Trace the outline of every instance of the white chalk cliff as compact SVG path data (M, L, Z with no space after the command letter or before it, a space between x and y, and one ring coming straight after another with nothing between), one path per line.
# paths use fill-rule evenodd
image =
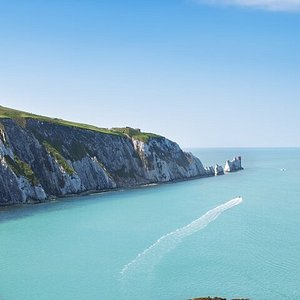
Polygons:
M190 153L183 152L178 145L164 137L151 134L145 134L137 130L126 128L127 132L133 132L133 135L111 131L103 132L58 124L53 121L40 120L36 117L23 119L4 118L0 119L0 205L9 205L21 203L43 202L50 198L85 192L100 191L118 188L131 187L153 183L158 183L218 175L242 169L240 158L236 158L232 161L227 161L224 169L219 165L204 168L200 160Z

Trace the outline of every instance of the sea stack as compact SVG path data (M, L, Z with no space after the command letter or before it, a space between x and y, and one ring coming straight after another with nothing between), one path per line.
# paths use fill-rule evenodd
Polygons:
M225 164L224 171L227 172L234 172L240 170L244 169L243 168L241 162L241 156L236 156L238 157L234 157L231 161L227 160Z
M224 174L224 170L223 167L217 164L216 164L214 168L214 174L215 176L222 175Z

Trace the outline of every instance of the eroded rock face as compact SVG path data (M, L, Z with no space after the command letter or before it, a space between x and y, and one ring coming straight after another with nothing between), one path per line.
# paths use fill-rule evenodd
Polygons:
M46 200L46 194L42 186L38 183L33 185L30 180L21 174L16 175L17 171L11 166L10 166L8 162L13 161L14 157L13 151L9 146L4 139L0 139L0 204L5 203L14 204L31 202L32 199Z
M199 176L207 176L206 172L200 160L190 153L183 152L177 144L163 137L152 139L147 142L143 142L138 140L133 139L134 148L138 155L142 163L142 166L145 171L144 176L149 179L147 180L164 182L181 178L187 178Z
M241 162L241 156L238 156L234 158L230 161L229 160L227 161L226 162L224 169L225 172L234 172L240 170L244 169L243 168Z
M217 164L216 164L214 168L214 175L216 176L220 175L224 175L224 172L223 167Z
M104 133L67 126L60 125L35 119L26 119L26 124L19 124L11 119L2 119L0 123L1 127L0 138L0 205L44 201L49 198L90 191L98 191L122 187L129 187L146 184L164 182L204 176L212 176L214 172L208 172L203 166L199 159L188 153L183 152L177 144L163 137L153 137L144 142L130 137Z
M41 202L53 197L57 197L85 192L106 190L115 188L130 187L146 184L180 180L199 177L215 176L224 174L223 168L219 165L204 168L200 160L190 153L183 152L177 144L163 137L154 135L144 141L125 135L106 133L48 122L37 119L27 119L22 123L9 119L0 119L0 205L5 205L21 203ZM226 162L225 171L230 172L241 169L241 158L239 157Z

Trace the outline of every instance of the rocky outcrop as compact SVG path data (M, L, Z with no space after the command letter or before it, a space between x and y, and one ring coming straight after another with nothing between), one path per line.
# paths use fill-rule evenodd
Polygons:
M217 164L216 164L214 168L214 175L216 176L220 175L224 175L224 171L223 167Z
M224 175L224 171L223 167L217 164L213 167L214 166L205 167L205 171L207 176L215 176Z
M244 169L243 168L241 162L241 156L240 156L233 158L231 161L227 160L225 165L224 170L226 172L234 172L240 170Z
M207 176L215 176L215 171L214 167L210 166L209 167L205 167L205 172Z

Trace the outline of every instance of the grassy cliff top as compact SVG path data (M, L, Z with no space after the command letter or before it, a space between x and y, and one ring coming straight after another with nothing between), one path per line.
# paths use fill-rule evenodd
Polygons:
M156 134L150 133L141 132L140 129L134 129L130 127L125 127L121 128L113 128L111 129L115 132L118 132L122 134L124 134L133 138L143 141L145 141L150 138L155 138L160 137L160 136Z
M142 132L138 129L134 129L129 127L107 129L109 128L102 128L87 124L80 123L68 121L61 119L48 117L34 114L5 107L0 106L0 119L13 119L18 121L23 120L30 119L34 119L59 125L72 127L89 130L106 134L109 134L121 136L128 136L142 141L146 141L150 138L156 137L160 137L160 136L152 133L148 133Z

